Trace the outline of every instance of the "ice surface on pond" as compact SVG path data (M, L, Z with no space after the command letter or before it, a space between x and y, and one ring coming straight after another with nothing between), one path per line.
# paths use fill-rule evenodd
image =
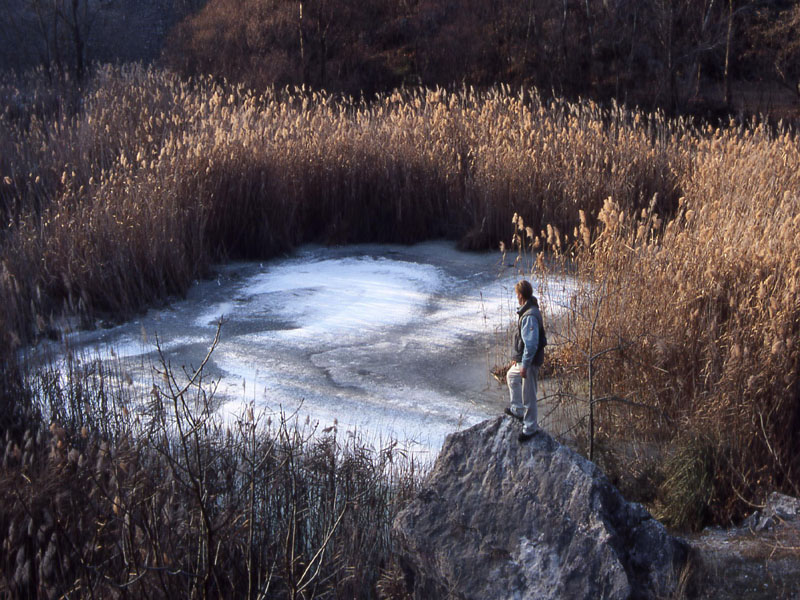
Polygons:
M220 267L216 279L195 284L185 300L175 301L169 308L151 311L143 318L109 330L72 334L69 345L119 362L135 385L146 391L153 384L156 339L173 369L197 367L205 356L222 317L221 339L208 364L206 376L217 383L215 395L223 419L242 414L248 404L272 414L283 411L322 429L337 423L340 431L355 430L378 443L391 439L407 444L422 457L435 455L447 434L501 413L507 393L488 375L500 330L512 320L515 306L512 287L519 275L511 265L502 265L499 253L461 253L445 242L409 246L353 246L338 248L305 247L290 257L262 263L240 263ZM569 290L564 287L550 297L539 297L544 309L554 313Z
M229 302L223 302L200 317L195 323L200 326L212 324L225 314L238 319L282 318L293 326L276 332L276 338L295 342L340 343L343 337L359 339L387 328L407 323L422 309L431 293L442 288L442 271L434 266L378 257L357 257L318 260L302 258L285 261L250 279L239 291L240 308Z

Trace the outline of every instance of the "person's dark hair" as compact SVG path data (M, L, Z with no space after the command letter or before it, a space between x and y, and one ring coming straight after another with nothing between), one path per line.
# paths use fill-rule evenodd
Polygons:
M519 292L524 300L529 300L533 295L533 291L532 286L529 281L525 280L520 280L515 286L515 290Z

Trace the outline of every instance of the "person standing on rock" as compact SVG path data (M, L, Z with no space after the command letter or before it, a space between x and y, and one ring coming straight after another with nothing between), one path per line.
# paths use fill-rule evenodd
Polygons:
M518 441L523 442L533 437L538 428L537 419L537 387L538 370L543 361L543 357L545 341L543 323L537 300L533 294L532 286L528 280L521 280L514 286L519 306L518 313L518 325L514 340L512 364L506 375L507 383L510 393L510 406L505 409L505 413L522 421L523 428Z

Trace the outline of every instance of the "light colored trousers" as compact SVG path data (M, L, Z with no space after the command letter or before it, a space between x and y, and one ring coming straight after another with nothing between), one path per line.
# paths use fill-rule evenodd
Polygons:
M510 393L510 408L513 413L523 419L523 432L527 434L532 433L537 429L537 407L538 367L532 366L527 369L526 377L522 378L520 372L522 365L518 363L509 368L507 375L507 382Z

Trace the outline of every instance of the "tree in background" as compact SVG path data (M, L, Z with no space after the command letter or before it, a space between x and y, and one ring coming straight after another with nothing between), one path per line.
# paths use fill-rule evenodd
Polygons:
M204 0L0 0L3 18L0 22L0 70L10 68L19 71L38 66L44 66L54 73L67 74L79 81L84 78L89 67L94 61L109 62L140 60L151 60L159 56L163 39L175 23L202 7Z
M213 0L178 27L166 54L171 63L189 73L212 73L257 87L303 84L338 91L369 94L404 84L489 86L499 83L530 85L568 97L587 95L600 99L614 98L649 108L661 107L677 113L710 102L722 85L725 105L730 105L732 78L742 70L736 67L755 0L422 0L349 2L344 0Z
M260 89L270 86L301 85L364 96L406 85L487 87L500 83L529 86L570 99L585 95L601 101L613 99L648 109L661 108L673 113L697 112L722 115L731 111L752 112L769 110L774 102L763 103L764 81L783 88L783 106L792 106L788 90L800 100L800 0L360 0L43 0L0 0L7 17L0 25L0 65L20 69L40 63L80 79L91 61L163 60L187 75L209 74Z
M214 0L177 27L167 47L166 58L170 64L188 73L209 73L239 81L258 88L274 85L302 85L348 91L352 93L377 91L401 83L386 64L379 48L390 46L384 38L396 35L383 26L402 12L404 5L375 0L356 3L336 0Z
M15 39L17 51L24 52L24 46L31 46L40 63L54 67L60 74L68 70L79 82L85 76L87 61L87 40L97 14L97 6L87 0L3 0L3 7L6 14L5 27L8 39Z
M754 71L766 79L776 82L794 95L796 102L800 100L800 2L795 0L788 2L770 2L768 6L760 8L754 15L752 27L748 31L751 46L747 57L755 62Z

